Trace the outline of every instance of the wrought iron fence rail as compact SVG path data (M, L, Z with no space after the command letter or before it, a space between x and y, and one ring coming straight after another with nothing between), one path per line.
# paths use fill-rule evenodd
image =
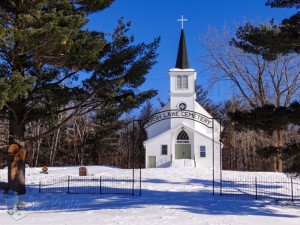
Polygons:
M57 178L49 181L43 181L39 183L39 193L55 193L78 194L114 194L129 195L133 195L134 190L132 187L133 179L126 177L111 177L101 176L97 177L83 176L70 176Z
M300 179L286 178L265 178L249 177L245 178L239 177L224 177L221 182L220 195L237 196L251 198L255 197L257 199L265 198L269 198L289 200L295 201L296 200L300 200Z

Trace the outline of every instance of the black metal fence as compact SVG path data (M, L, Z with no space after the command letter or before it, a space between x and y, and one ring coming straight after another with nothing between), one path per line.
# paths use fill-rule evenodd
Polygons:
M113 194L130 195L134 195L134 182L132 178L122 177L110 177L102 176L98 177L90 176L68 176L56 178L52 180L43 181L39 183L39 193L55 193L78 194Z
M221 183L220 192L221 195L234 196L239 196L247 198L253 198L257 199L268 198L283 200L300 201L300 179L286 178L261 178L253 177L241 178L242 177L229 178L227 177L222 179Z

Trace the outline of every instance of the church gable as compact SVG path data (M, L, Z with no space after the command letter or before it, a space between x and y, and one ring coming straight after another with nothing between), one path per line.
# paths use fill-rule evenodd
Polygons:
M209 118L213 118L212 117L199 103L195 101L195 111Z

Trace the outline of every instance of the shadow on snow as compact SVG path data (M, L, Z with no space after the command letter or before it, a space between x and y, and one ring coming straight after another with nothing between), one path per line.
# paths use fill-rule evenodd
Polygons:
M145 208L155 206L163 206L172 209L180 210L198 214L217 215L252 215L278 217L294 218L299 216L280 213L265 207L276 203L275 201L261 200L251 200L223 197L217 195L213 196L211 190L206 190L212 188L212 180L191 179L186 182L170 182L166 180L158 179L146 179L142 181L147 185L153 183L157 184L190 185L207 188L204 190L194 190L190 189L186 190L164 190L142 189L142 197L133 196L111 195L87 194L42 194L38 193L38 185L28 185L28 191L26 195L19 198L26 203L26 209L29 211L44 211L53 210L66 212L67 211L73 212L80 211L98 210L136 208ZM5 201L2 197L0 210L6 210Z

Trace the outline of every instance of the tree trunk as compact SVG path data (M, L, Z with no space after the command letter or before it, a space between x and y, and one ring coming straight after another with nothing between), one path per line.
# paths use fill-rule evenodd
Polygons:
M8 164L8 184L9 188L15 191L18 195L26 194L25 177L25 162L26 154L24 138L25 134L25 127L22 122L24 114L21 107L16 106L14 112L10 114L9 129L9 143L10 145L8 151L8 156L7 160Z
M36 156L34 164L34 167L37 167L39 156L40 152L40 148L42 140L38 140L37 142L36 149Z
M60 139L59 137L60 133L60 129L58 129L53 135L52 139L51 148L50 158L49 161L49 165L52 166L54 165L54 161L57 151L59 144Z
M284 144L283 136L284 132L284 130L280 129L282 130L277 130L277 142L278 140L277 145L278 147L282 147ZM282 172L283 170L283 163L279 155L277 158L277 170L278 172Z
M274 155L271 159L272 167L273 167L273 171L278 172L282 172L283 170L283 163L279 155L275 156ZM277 141L276 146L278 147L282 147L284 143L283 142L283 136L284 130L277 130L276 132L276 136L273 138L277 138Z
M272 171L274 172L278 172L277 161L278 157L277 156L273 156L272 158L271 156L271 161Z
M26 150L22 147L16 144L11 144L8 150L8 185L10 189L14 190L17 194L21 195L26 193L25 178L25 164ZM12 147L14 146L18 146L16 148Z

